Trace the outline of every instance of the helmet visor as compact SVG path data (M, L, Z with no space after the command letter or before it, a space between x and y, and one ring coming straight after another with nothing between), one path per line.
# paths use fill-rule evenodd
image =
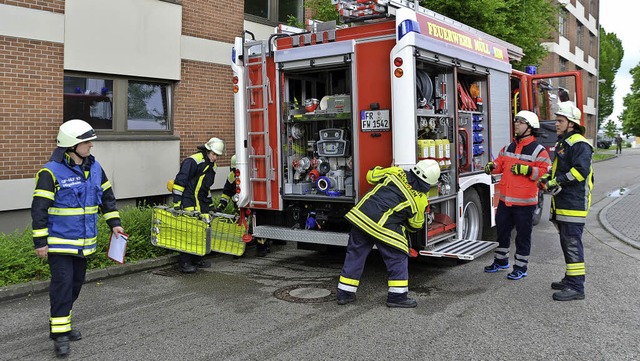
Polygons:
M80 140L88 140L97 139L96 134L94 129L91 129L86 132L82 134L77 136L76 138Z

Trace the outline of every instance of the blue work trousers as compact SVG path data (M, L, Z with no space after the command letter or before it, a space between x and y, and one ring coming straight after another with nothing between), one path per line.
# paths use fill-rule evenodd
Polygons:
M78 297L85 279L87 259L83 257L68 255L60 255L53 253L48 253L48 261L50 269L51 277L49 292L50 298L50 309L51 317L66 317L70 316L73 304Z
M376 245L385 263L388 274L388 280L408 280L408 255L393 247L389 246L355 227L352 227L349 240L345 261L342 270L341 275L351 279L360 280L364 267L367 258L374 245Z
M557 224L560 237L560 241L564 256L565 261L567 265L567 272L571 268L570 265L581 265L583 275L578 275L572 276L565 274L565 283L571 288L581 293L584 293L584 285L585 281L584 268L584 251L582 241L582 237L584 225L585 224L564 222L558 221Z
M511 233L513 228L516 227L516 235L515 239L516 247L516 252L514 265L514 269L519 269L526 271L528 267L528 261L531 249L531 238L533 223L533 215L536 207L535 205L527 206L508 206L502 201L500 201L498 207L496 215L497 239L499 245L495 252L495 257L501 265L508 263L508 255L511 243Z

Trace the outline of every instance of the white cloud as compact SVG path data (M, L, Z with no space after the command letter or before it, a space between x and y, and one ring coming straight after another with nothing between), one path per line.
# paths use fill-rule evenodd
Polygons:
M617 121L617 117L621 114L623 109L622 98L630 92L630 87L632 83L632 78L629 73L630 69L634 67L640 63L640 38L637 34L635 27L638 17L634 11L629 11L629 0L605 0L600 2L600 25L609 33L615 33L617 37L621 40L624 51L624 57L615 79L616 91L614 95L614 109L609 118Z

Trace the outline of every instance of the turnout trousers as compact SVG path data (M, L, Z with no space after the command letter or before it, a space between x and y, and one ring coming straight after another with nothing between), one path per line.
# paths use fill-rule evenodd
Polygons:
M52 335L63 334L71 331L71 313L73 304L78 297L85 279L87 262L86 258L72 255L61 255L49 253L48 260L51 276L49 293L50 297L50 331Z
M350 234L345 261L341 273L338 290L355 293L357 291L367 258L375 243L386 265L388 276L388 300L393 301L401 301L406 299L408 291L408 255L397 249L387 245L362 231L356 227L352 227Z
M496 216L497 240L499 244L495 250L494 257L498 264L504 265L508 264L511 239L511 233L514 225L516 229L516 238L515 236L516 250L514 264L514 270L518 269L526 271L528 267L528 261L531 249L531 238L533 223L533 215L536 207L535 205L527 206L508 206L502 201L500 201L497 209Z
M560 241L563 252L566 265L566 271L564 279L567 286L580 293L584 293L585 274L584 253L582 238L584 224L557 221L558 228L560 237Z

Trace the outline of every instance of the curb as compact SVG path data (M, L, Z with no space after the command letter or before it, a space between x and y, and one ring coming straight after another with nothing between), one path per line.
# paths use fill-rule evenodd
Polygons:
M617 230L607 221L606 216L609 210L613 207L619 202L628 194L635 189L640 187L640 184L636 184L635 186L629 187L627 192L610 203L603 208L598 215L598 219L604 228L615 237L633 247L640 250L640 242L639 242L628 237Z
M140 272L151 269L161 267L170 264L177 263L178 255L170 255L153 259L143 260L133 263L129 263L122 265L116 265L105 268L88 271L85 278L85 283L98 281L103 279L120 276L128 274ZM28 297L37 294L48 292L50 280L44 280L42 281L33 281L21 284L7 286L0 288L0 302L23 297Z

